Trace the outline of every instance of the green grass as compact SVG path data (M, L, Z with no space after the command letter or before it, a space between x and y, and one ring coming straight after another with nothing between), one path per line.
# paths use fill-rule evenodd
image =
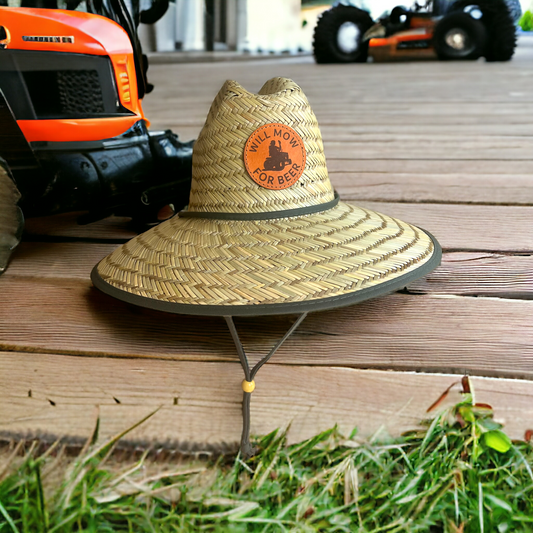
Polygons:
M533 31L533 15L531 11L527 10L522 16L518 24L520 24L519 25L523 31Z
M261 452L246 464L238 458L220 458L214 462L191 461L164 465L150 460L148 456L135 463L115 462L111 453L116 442L122 435L100 447L92 443L75 459L68 461L56 450L40 456L31 451L21 456L14 453L0 469L0 532L54 533L75 531L94 532L285 532L479 532L533 532L533 449L527 442L511 442L492 417L490 405L473 405L471 394L465 394L461 403L440 413L422 428L386 442L369 442L352 435L345 439L334 428L302 443L286 446L284 434L274 432L259 440Z

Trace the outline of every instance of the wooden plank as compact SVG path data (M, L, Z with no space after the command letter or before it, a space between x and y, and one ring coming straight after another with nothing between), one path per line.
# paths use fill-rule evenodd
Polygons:
M310 315L293 336L276 354L276 362L291 365L340 365L356 367L441 372L470 372L488 376L533 377L533 329L531 325L533 302L510 299L394 294L354 306ZM4 276L0 281L0 349L28 352L40 351L69 354L207 361L235 361L237 356L223 318L196 317L162 313L126 304L103 294L91 286L90 280L14 277ZM236 322L246 348L254 359L265 354L283 335L295 318L288 316L238 319Z
M329 173L376 173L381 174L394 173L433 175L461 174L465 176L489 176L494 173L501 176L524 175L531 175L533 171L533 161L500 161L466 160L460 161L444 159L440 160L426 160L422 159L404 160L384 159L380 158L375 160L359 159L342 159L328 158L327 162ZM505 182L500 185L505 188Z
M118 244L110 243L75 243L69 242L65 243L43 242L23 242L17 247L6 274L0 280L0 287L2 287L2 280L14 277L73 279L79 279L85 283L89 280L92 269L98 262L117 248Z
M444 254L441 266L424 278L409 285L408 290L413 293L436 294L446 294L533 299L533 256L521 256L486 253L475 253L457 252ZM18 247L9 268L3 279L14 277L77 279L86 282L94 265L116 248L117 244L73 243L41 243L23 242Z
M460 143L456 141L440 142L427 142L423 144L404 139L389 142L377 141L371 142L353 141L347 142L329 141L325 146L326 158L389 159L434 159L469 160L478 159L487 160L533 160L533 154L530 140L517 143L511 141L505 142L491 142L471 140Z
M187 106L200 100L218 90L226 79L235 79L250 91L257 91L267 79L277 76L284 76L294 79L312 99L325 108L334 108L336 103L348 102L358 107L370 103L394 110L397 103L408 104L416 108L443 105L447 112L457 110L463 114L479 107L492 111L488 106L496 104L518 107L523 104L525 110L532 104L528 98L529 80L525 75L531 72L530 61L522 62L522 70L515 69L512 64L499 66L495 69L483 63L475 64L411 63L379 65L336 65L314 66L311 58L289 61L225 63L206 65L155 65L150 68L150 78L157 90L145 100L152 106L164 107L164 100L171 98L185 101Z
M484 116L488 115L492 118L499 115L513 118L524 113L533 112L533 103L526 101L507 101L503 99L490 102L446 100L439 99L419 100L411 98L376 98L376 94L363 100L354 100L352 96L329 99L320 94L321 98L317 105L321 113L333 118L351 116L375 117L377 119L384 115L403 115L411 117L424 116L431 116L438 120L442 117L447 124L450 118L479 115ZM343 104L349 104L349 109L343 108ZM310 96L310 100L314 97Z
M397 165L398 171L387 173L346 173L330 172L330 181L344 200L363 201L363 200L393 202L467 203L515 205L533 205L533 181L530 175L490 174L486 175L462 173L450 174L412 174L404 172L402 163L398 160Z
M428 140L428 136L432 141L447 140L453 140L458 141L457 136L458 128L456 124L444 124L437 122L420 125L409 123L387 124L370 122L363 124L358 123L350 124L326 123L320 126L321 133L324 139L333 141L350 140L381 141L391 139L407 138L420 141L423 146ZM525 140L533 134L533 124L517 124L509 122L500 124L481 124L477 123L461 125L460 129L462 138L482 138L486 140L511 138L519 140Z
M531 253L533 249L533 207L527 206L466 205L438 204L419 204L358 201L358 205L398 218L425 229L434 234L443 248L452 251L466 250L475 251L512 252Z
M467 295L478 296L491 296L511 298L533 299L533 256L513 256L497 254L477 253L459 253L444 254L441 266L427 276L415 282L408 286L409 292L416 293Z
M460 65L450 65L455 80L443 72L443 64L361 65L339 65L317 66L306 58L293 61L251 62L204 65L158 65L150 68L150 78L157 90L146 98L150 105L162 107L165 99L179 99L189 106L202 101L214 91L218 91L226 79L235 79L249 91L258 91L265 81L277 75L291 78L297 82L311 98L318 98L321 106L328 109L334 108L337 102L349 102L356 106L372 103L394 111L397 103L414 107L426 107L442 103L448 111L455 109L465 113L480 106L488 110L491 105L513 106L524 105L526 110L531 104L528 92L530 80L520 72L497 65L499 75L506 71L508 79L498 80L494 70L481 63L475 70L470 67L463 76ZM527 73L531 72L530 62L526 62Z
M146 445L162 445L183 450L202 449L235 443L239 440L241 428L242 370L237 363L202 363L148 360L121 360L105 358L83 358L53 354L24 354L0 352L0 436L54 436L86 438L90 436L98 413L100 417L100 439L104 440L130 426L159 407L157 414L127 437L131 441L140 441ZM289 442L296 442L314 435L337 424L346 436L356 426L361 439L378 433L396 435L418 426L420 420L427 417L426 410L460 376L348 369L344 368L286 367L269 363L257 374L257 387L252 396L252 433L261 434L290 425ZM526 429L533 427L533 382L473 377L476 401L493 404L497 421L505 423L507 433L514 438L523 438ZM457 385L439 409L458 401L460 397Z

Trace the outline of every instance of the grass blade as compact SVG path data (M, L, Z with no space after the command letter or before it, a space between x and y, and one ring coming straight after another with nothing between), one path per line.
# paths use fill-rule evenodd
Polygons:
M14 522L9 514L1 502L0 503L0 512L4 517L6 521L11 528L13 532L14 533L20 533Z

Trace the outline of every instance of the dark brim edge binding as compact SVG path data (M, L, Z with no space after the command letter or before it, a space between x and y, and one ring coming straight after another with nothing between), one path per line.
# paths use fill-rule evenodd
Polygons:
M109 295L130 304L168 313L204 316L256 316L289 314L319 311L348 306L373 298L394 292L429 273L439 266L442 258L442 250L438 242L429 232L422 230L431 238L434 248L431 258L421 266L410 272L378 285L343 295L301 302L293 302L278 304L241 305L220 305L182 304L157 300L133 294L117 288L104 281L97 271L98 265L94 267L91 273L91 279L95 287Z

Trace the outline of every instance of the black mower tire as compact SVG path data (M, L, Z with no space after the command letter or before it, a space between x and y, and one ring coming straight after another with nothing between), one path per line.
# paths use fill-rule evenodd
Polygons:
M474 5L479 7L483 15L481 22L485 25L488 39L487 48L484 55L487 61L492 62L502 62L511 60L514 54L517 42L516 27L508 7L505 0L459 0L451 7L454 11L458 10L462 11L465 7Z
M326 11L320 17L314 30L313 51L316 62L320 64L337 63L366 62L368 57L368 42L362 43L362 37L367 30L373 25L373 21L368 12L352 6L346 6L341 4ZM358 27L360 33L359 40L359 46L352 52L348 53L344 51L339 47L337 38L340 27L346 22L350 22L354 24Z
M469 14L462 11L457 11L446 14L436 26L433 38L433 44L439 60L476 60L485 54L487 46L487 30L482 22L471 17ZM467 35L471 45L465 50L458 50L449 45L446 40L447 33L455 29L461 30Z

